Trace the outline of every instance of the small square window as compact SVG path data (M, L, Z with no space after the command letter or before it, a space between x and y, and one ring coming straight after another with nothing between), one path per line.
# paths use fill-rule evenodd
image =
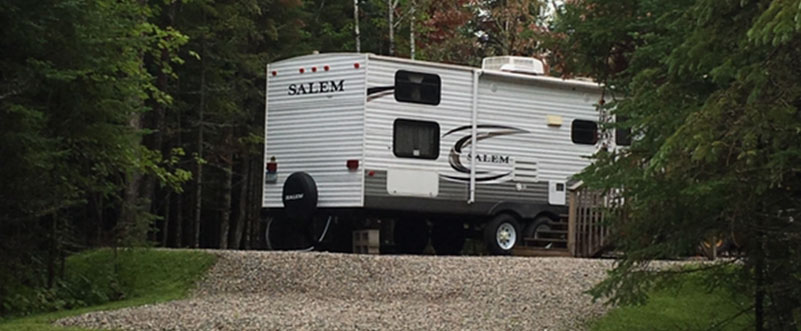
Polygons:
M615 141L616 145L621 146L630 146L631 144L631 128L617 128L615 131Z
M615 128L615 144L618 146L629 146L631 143L631 128ZM616 123L625 122L629 119L627 117L620 115L616 115Z
M598 140L598 127L596 122L583 120L573 120L571 127L571 139L573 143L578 144L594 145Z
M435 74L430 74L400 70L395 73L395 99L400 102L406 102L433 105L437 105L440 103L441 83L440 77Z
M393 152L395 156L405 158L437 159L439 155L439 150L440 144L439 137L440 129L439 125L435 122L400 119L394 121L393 130Z

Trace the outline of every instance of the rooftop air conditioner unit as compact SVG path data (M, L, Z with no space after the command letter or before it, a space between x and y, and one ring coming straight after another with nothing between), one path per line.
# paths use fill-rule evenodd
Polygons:
M537 75L545 75L544 64L541 60L529 57L513 56L496 56L494 57L488 57L483 59L482 64L482 69L487 70L494 70L518 73Z

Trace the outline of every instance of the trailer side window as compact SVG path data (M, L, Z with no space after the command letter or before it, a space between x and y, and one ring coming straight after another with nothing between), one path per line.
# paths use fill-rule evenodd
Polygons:
M616 145L621 146L631 146L631 128L615 128L615 141ZM627 121L626 117L619 115L616 116L616 121L623 122Z
M400 119L396 119L393 126L394 131L393 136L393 151L395 156L406 158L437 159L439 155L439 149L440 145L439 136L440 129L439 125L435 122Z
M615 131L615 139L616 145L621 146L630 146L631 144L631 128L617 128Z
M571 127L571 139L573 143L580 144L593 145L597 142L598 138L598 127L596 122L583 120L573 120Z
M441 81L439 75L407 71L403 70L398 70L395 75L395 89L394 93L396 101L433 105L437 105L440 103Z

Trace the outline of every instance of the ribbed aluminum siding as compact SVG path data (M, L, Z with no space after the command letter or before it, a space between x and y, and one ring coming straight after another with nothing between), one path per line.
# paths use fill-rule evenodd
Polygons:
M512 201L536 203L547 203L547 181L552 180L564 181L588 165L591 161L585 158L593 153L597 147L572 143L570 136L570 125L573 119L598 121L598 114L594 105L600 98L599 89L571 86L554 82L514 79L485 75L480 79L478 102L478 125L512 126L528 133L494 137L477 143L477 154L507 155L524 163L519 166L525 175L535 174L536 179L528 178L500 183L477 183L476 201ZM398 158L392 153L393 121L398 118L433 121L440 125L440 136L452 129L471 124L472 74L470 68L448 67L371 57L368 72L368 87L392 86L397 69L438 74L442 83L441 103L435 106L397 102L391 93L366 103L366 147L365 170L376 170L375 176L366 178L365 194L371 196L388 196L384 171L394 167L435 170L443 174L452 174L453 170L448 161L448 155L457 136L452 135L441 139L439 159L433 160ZM438 199L467 201L468 184L441 178ZM548 127L546 115L562 116L562 127ZM498 170L479 164L477 170ZM470 133L464 130L459 137Z
M283 207L281 196L284 181L292 173L301 171L309 173L318 185L318 207L360 207L363 203L363 178L361 171L349 171L346 166L347 159L363 160L365 80L366 72L366 55L354 54L321 54L294 58L271 64L267 69L268 76L265 145L265 164L274 156L278 164L278 183L265 183L263 193L263 207ZM338 81L344 80L342 92L289 95L289 84ZM359 69L354 68L354 63L360 63ZM299 72L300 67L304 69L304 74ZM325 71L325 66L329 67L330 71ZM278 75L272 76L274 70ZM316 72L311 71L316 66Z
M391 61L384 58L371 58L368 70L368 87L394 86L395 71L404 70L438 75L442 83L440 105L430 105L398 102L391 93L367 102L365 121L366 130L365 143L366 152L365 169L376 170L380 178L369 178L366 194L376 196L388 195L384 175L387 168L401 168L434 170L442 173L449 170L448 155L451 145L441 140L438 159L430 160L396 157L393 152L393 124L396 119L406 119L437 122L440 127L440 136L453 128L470 124L472 95L472 74L469 68L430 66L423 64ZM437 199L466 200L466 183L449 183L449 185L440 185Z
M590 164L590 160L586 158L595 152L596 146L575 144L571 140L571 122L576 119L588 120L597 122L599 116L595 105L600 98L599 90L575 88L559 85L522 80L513 80L490 76L484 76L479 83L479 108L478 119L479 123L511 124L531 133L506 136L483 141L477 145L479 152L487 152L518 156L536 160L538 181L558 180L563 182ZM548 127L546 119L547 115L562 116L562 125L558 127Z

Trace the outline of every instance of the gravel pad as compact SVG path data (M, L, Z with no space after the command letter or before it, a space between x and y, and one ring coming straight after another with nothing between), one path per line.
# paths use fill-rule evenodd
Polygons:
M392 256L377 256L327 253L212 251L220 256L217 263L188 299L160 304L91 313L59 320L55 324L62 325L131 330L463 330L579 330L587 319L603 313L606 308L600 303L592 303L591 297L582 293L604 278L605 271L612 267L612 261L563 258Z

